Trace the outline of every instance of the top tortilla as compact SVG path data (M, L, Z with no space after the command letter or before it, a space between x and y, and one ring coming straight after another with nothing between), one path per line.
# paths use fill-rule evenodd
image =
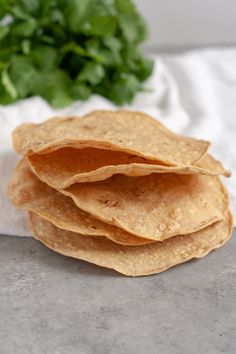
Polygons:
M28 156L28 161L33 172L37 175L39 179L56 189L63 189L75 183L94 182L104 180L115 174L123 174L129 176L143 176L155 173L167 173L190 174L221 175L230 176L229 171L225 171L221 163L209 155L204 156L202 160L197 165L173 166L167 166L159 165L157 162L145 159L143 157L131 155L126 153L108 150L89 148L81 149L63 148L47 154L35 154ZM202 164L203 159L205 163L203 168Z
M191 165L199 161L207 152L209 146L209 142L185 137L175 134L169 130L160 123L149 116L143 113L119 110L120 111L95 111L81 118L76 117L58 118L53 118L41 124L21 124L13 133L13 144L16 151L21 154L48 153L66 147L81 148L90 147L107 150L120 151L143 157L150 160L157 161L161 164L173 166L184 165Z

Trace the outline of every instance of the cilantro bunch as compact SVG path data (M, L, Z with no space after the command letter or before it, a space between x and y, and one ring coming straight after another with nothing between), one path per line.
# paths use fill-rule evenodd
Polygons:
M142 56L139 46L145 39L147 33L145 24L131 0L0 0L0 104L7 104L23 98L39 94L56 107L66 106L76 99L85 100L93 93L97 93L108 98L119 105L131 102L137 91L142 90L142 83L152 72L152 61Z

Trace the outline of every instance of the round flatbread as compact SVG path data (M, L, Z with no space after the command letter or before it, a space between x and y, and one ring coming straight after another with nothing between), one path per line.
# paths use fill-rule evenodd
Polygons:
M228 208L227 198L222 189L220 208L224 207L224 219L209 226L197 232L183 236L176 236L164 241L142 246L125 246L119 245L105 238L87 237L83 237L78 234L63 230L58 228L49 222L30 212L31 227L34 237L43 243L48 247L61 254L89 262L104 267L113 269L120 273L129 276L139 276L159 273L178 264L183 263L193 258L200 258L205 256L211 251L221 246L230 238L232 231L232 218Z
M136 156L121 152L90 148L81 149L63 148L47 154L34 154L27 157L31 168L38 177L43 181L54 188L59 189L64 189L75 183L94 182L104 180L116 174L123 174L129 176L143 176L155 173L167 173L190 174L220 175L229 176L230 172L225 170L220 162L216 160L210 155L206 155L197 165L169 166L159 165L157 162L145 159L142 157ZM201 164L204 159L204 166Z
M72 198L77 206L95 217L105 222L118 227L134 235L141 237L159 241L166 239L179 234L183 235L197 231L209 225L218 220L222 219L222 212L218 207L219 199L221 196L216 177L199 175L157 174L154 174L142 177L129 177L121 175L115 175L109 179L103 181L91 183L78 183L60 191L64 194Z
M68 147L77 148L93 148L117 151L143 157L150 160L157 161L161 164L173 166L191 165L198 162L207 152L209 146L209 142L181 136L173 133L160 123L144 113L120 110L118 111L95 111L81 118L75 117L57 118L52 118L41 124L23 124L16 128L13 134L13 144L16 151L21 154L48 153L59 149Z
M84 236L104 236L119 244L128 245L141 245L153 242L152 240L144 239L130 234L121 229L103 222L95 218L77 207L74 203L71 198L65 196L40 181L31 171L25 158L19 162L9 181L8 189L8 193L14 205L18 208L31 211L54 224L56 226L60 228L78 233Z

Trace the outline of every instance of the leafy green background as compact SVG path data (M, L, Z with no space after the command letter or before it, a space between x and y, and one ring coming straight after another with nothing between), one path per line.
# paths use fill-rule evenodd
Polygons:
M0 28L0 104L7 104L23 98L39 94L56 107L66 106L76 99L86 100L93 93L97 93L106 97L119 105L131 102L137 91L142 90L142 83L152 72L153 64L151 60L144 57L140 50L140 45L145 39L147 35L146 25L131 0L0 0L0 20L4 19Z

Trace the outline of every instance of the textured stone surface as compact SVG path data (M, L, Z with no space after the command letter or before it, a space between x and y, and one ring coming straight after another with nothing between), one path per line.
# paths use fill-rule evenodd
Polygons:
M223 353L232 354L236 352L236 256L236 236L223 247L202 260L189 262L156 276L137 278L128 278L111 271L58 255L49 250L33 239L1 236L0 238L0 352L4 354L42 354L61 354L68 353L91 354L126 353L133 354L146 353L176 354Z

